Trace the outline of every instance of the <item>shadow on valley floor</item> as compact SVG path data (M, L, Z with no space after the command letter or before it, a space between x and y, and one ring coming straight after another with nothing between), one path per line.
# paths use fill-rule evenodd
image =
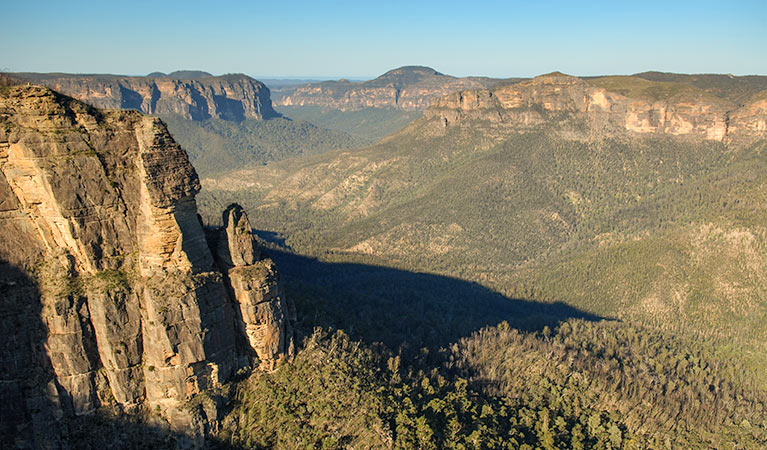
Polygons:
M270 248L269 253L276 262L283 277L286 293L296 304L300 329L305 333L317 326L342 329L354 338L359 338L369 342L382 342L391 347L419 348L424 346L434 348L448 345L484 327L507 321L512 327L528 331L542 330L546 326L553 327L562 321L572 318L599 320L603 318L579 310L561 302L545 303L509 298L475 283L448 277L355 263L331 263Z
M212 437L202 440L195 439L184 434L170 431L165 427L160 427L143 422L132 416L116 417L97 414L72 418L64 421L65 429L62 439L62 448L67 448L85 450L171 450L201 448L212 450L245 450L241 447L232 445Z

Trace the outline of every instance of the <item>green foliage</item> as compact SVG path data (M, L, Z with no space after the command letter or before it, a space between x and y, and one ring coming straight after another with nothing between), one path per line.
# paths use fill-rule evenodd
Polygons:
M437 123L422 118L397 135L368 148L282 162L265 171L252 171L259 186L241 191L209 190L198 198L205 217L234 200L252 212L250 221L283 248L312 257L335 270L316 270L285 255L277 257L305 334L314 324L345 331L360 342L348 341L336 358L348 364L364 353L359 370L325 374L360 388L340 408L353 404L374 405L362 415L383 433L354 442L363 428L332 437L315 431L339 428L328 414L308 432L290 424L292 437L282 439L265 418L254 430L270 439L257 445L284 447L304 433L314 438L307 445L416 448L759 448L767 447L767 358L763 349L767 333L767 142L739 145L664 136L628 136L603 133L562 115L525 133L510 132L489 121L478 120L437 132ZM703 84L678 86L683 81L631 79L603 80L654 98L707 94L734 101ZM331 344L333 339L315 335L295 360L305 373L322 373L325 358L307 356ZM294 391L300 377L289 379L284 371L261 377L251 390L262 393L275 383L284 392ZM312 421L314 413L295 418L292 400L258 394L260 399L299 425ZM341 392L301 391L305 402L328 404ZM593 322L573 318L590 314L615 320ZM454 280L468 280L489 289L469 289ZM250 407L244 396L235 411ZM237 439L251 439L245 430Z
M767 334L763 318L767 312L767 277L763 268L767 263L767 183L764 141L747 147L729 147L720 143L669 138L613 139L586 142L562 139L545 127L537 132L510 134L499 144L475 151L483 133L481 129L449 131L446 136L421 140L419 125L379 145L349 153L335 153L283 164L268 185L258 173L259 181L274 189L233 192L208 190L200 196L201 211L207 218L233 200L252 212L254 227L279 232L293 250L329 261L358 261L416 271L426 271L478 282L511 297L548 303L560 301L590 313L608 317L631 317L672 331L721 338L723 346L732 344L755 352ZM293 198L291 182L300 182L300 200ZM333 200L329 207L315 207L319 198Z
M281 106L277 105L274 109L282 114L291 118L310 122L320 127L332 130L337 130L366 139L373 142L398 131L420 116L422 112L382 108L368 108L356 111L343 111L313 106Z
M382 407L377 376L378 356L370 350L352 342L342 332L331 335L318 333L306 342L304 348L292 363L281 366L275 373L267 375L257 374L240 386L237 396L238 404L225 425L225 437L237 445L250 448L336 448L352 446L356 448L382 448L390 438L387 426L381 419Z
M763 414L767 401L767 393L739 362L718 356L712 345L671 336L633 323L605 322L589 322L570 320L562 324L554 335L547 338L519 332L503 324L483 330L460 342L456 350L461 356L459 364L474 373L474 377L490 386L491 392L513 397L525 403L548 403L572 416L581 417L600 411L617 420L622 440L627 434L641 448L660 448L670 443L674 448L728 448L739 443L746 448L760 448L767 443L767 423ZM603 426L606 440L618 442L618 434ZM740 427L744 421L762 424L754 427ZM584 405L594 411L581 411Z
M608 77L589 79L590 83L604 88L609 91L618 93L628 97L654 101L674 99L677 100L693 100L702 97L717 98L688 83L665 81L652 81L634 76L610 76Z
M128 275L125 270L103 270L94 275L91 284L95 284L100 289L104 291L114 291L123 290L129 287Z
M317 154L331 150L360 147L368 143L365 139L349 135L343 132L324 129L303 121L294 121L283 118L275 118L264 121L248 120L235 122L218 119L210 119L203 121L195 121L172 115L163 115L162 119L166 122L170 131L179 144L187 151L192 162L200 174L206 176L303 155Z
M391 352L385 347L352 341L342 332L329 333L317 330L307 340L293 363L280 367L275 374L257 374L240 386L236 401L219 439L248 448L423 448L448 449L543 448L635 449L644 448L762 448L767 442L767 423L763 414L767 401L765 392L753 388L753 381L730 378L731 362L713 356L706 344L674 339L640 326L611 322L587 322L570 319L547 336L520 332L503 323L480 331L441 351Z
M633 76L651 81L673 83L683 83L695 87L720 98L725 99L737 104L743 104L757 94L767 90L767 76L736 76L721 74L681 74L654 72L643 72Z

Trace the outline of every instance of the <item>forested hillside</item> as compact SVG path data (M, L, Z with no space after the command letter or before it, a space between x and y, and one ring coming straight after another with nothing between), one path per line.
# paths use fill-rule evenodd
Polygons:
M175 137L189 155L191 161L202 175L214 175L281 160L306 155L315 155L331 150L363 147L373 141L363 137L355 136L339 131L322 128L302 120L293 120L281 117L260 121L255 120L229 121L214 118L201 121L196 121L173 115L163 115L162 117Z
M293 119L303 120L324 128L341 131L353 135L368 139L371 143L398 131L420 116L420 112L414 111L407 111L390 108L369 108L352 111L345 111L314 106L286 106L276 105L275 109L282 114Z
M519 107L526 86L455 94L395 135L364 150L341 150L203 181L206 189L199 203L207 222L219 220L204 211L237 200L253 212L255 225L277 253L292 298L296 300L306 346L292 367L273 376L254 378L241 392L233 414L232 442L286 448L296 441L315 446L473 448L756 448L765 447L767 379L767 210L767 142L742 121L759 119L760 95L751 95L747 104L681 80L658 81L616 76L583 83L555 74L542 78L529 105ZM604 109L628 96L633 108L679 108L657 126L653 114ZM308 379L321 388L293 391L299 379ZM597 102L577 109L581 91ZM693 101L708 102L707 112L688 107Z

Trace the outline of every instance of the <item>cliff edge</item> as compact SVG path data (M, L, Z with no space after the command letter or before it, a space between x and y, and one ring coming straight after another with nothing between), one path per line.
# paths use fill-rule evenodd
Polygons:
M217 418L215 409L190 408L187 403L201 392L222 386L241 368L257 366L270 371L293 350L289 306L280 289L275 265L259 249L243 210L236 208L236 225L208 232L220 237L215 245L208 241L198 216L195 199L201 184L184 151L177 145L161 121L133 111L102 111L40 86L13 86L0 92L0 235L0 292L3 298L0 365L0 437L19 446L56 448L57 421L72 415L85 415L104 407L122 413L140 412L168 424L172 429L201 434Z
M517 83L498 86L491 89L467 90L452 93L438 99L424 114L425 119L435 119L444 128L451 126L472 126L480 121L490 124L494 128L526 129L546 123L558 123L567 118L576 118L588 123L592 132L616 134L626 132L649 135L654 134L691 136L707 140L722 141L759 139L767 135L767 90L755 94L740 105L727 98L717 96L691 85L676 83L644 80L636 77L607 77L592 79L583 79L559 73L552 73Z
M345 80L320 82L299 86L288 92L276 94L274 100L276 104L284 106L310 106L349 111L355 111L367 108L391 108L409 111L418 111L426 109L433 99L458 90L487 88L501 80L479 77L458 78L440 73L429 67L407 66L391 70L372 80L361 82L352 82Z
M273 109L270 90L259 81L242 74L233 74L218 76L203 73L199 76L189 77L190 72L176 72L170 75L139 77L108 75L38 74L27 73L19 74L21 78L46 86L54 90L88 103L98 108L115 109L133 109L146 114L162 115L171 114L194 120L215 118L233 121L241 121L246 119L263 120L281 116Z

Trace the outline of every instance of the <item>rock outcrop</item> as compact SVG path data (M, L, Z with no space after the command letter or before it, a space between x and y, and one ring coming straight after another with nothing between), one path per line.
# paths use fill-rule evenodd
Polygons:
M487 88L498 81L490 78L476 77L458 78L442 74L428 67L410 66L392 70L373 80L362 82L352 82L345 80L321 82L300 86L293 90L275 95L274 103L285 106L314 106L345 111L352 111L368 108L395 108L405 110L422 110L427 108L433 99L458 90Z
M764 96L756 96L747 105L740 105L689 87L682 89L657 82L644 91L634 92L610 88L637 82L629 77L611 77L607 79L586 80L558 73L536 77L532 80L487 89L456 92L438 99L423 115L428 119L437 118L440 125L446 127L464 122L486 121L500 126L524 128L551 122L552 117L565 115L583 119L590 123L609 131L626 131L643 134L691 135L710 140L722 141L729 138L765 136ZM645 95L646 90L656 95Z
M227 382L236 371L253 363L270 370L292 350L288 305L280 289L275 265L258 248L243 211L233 208L228 228L219 232L226 236L229 257L218 268L196 210L195 196L200 188L199 180L184 151L174 141L161 121L133 111L101 111L40 86L15 86L0 94L0 236L0 292L2 296L0 396L1 439L20 439L24 445L56 448L52 423L64 416L88 414L104 406L121 412L142 412L164 419L174 430L202 430L206 422L216 421L215 411L197 411L184 406L200 392L214 389Z
M233 121L248 119L262 120L280 116L273 109L269 90L263 83L242 74L235 74L220 76L207 76L203 73L193 73L188 71L175 73L168 76L159 74L155 76L135 77L108 75L36 74L20 74L25 78L92 105L98 108L115 109L133 109L143 113L160 115L173 114L189 119L200 120L215 118Z
M237 321L250 346L255 352L260 363L260 369L271 371L282 358L293 353L292 332L289 325L294 319L294 314L286 301L279 282L279 275L272 260L263 256L244 210L238 205L232 205L223 212L224 228L210 232L213 236L210 240L215 247L218 264L228 279L232 297L236 302Z

